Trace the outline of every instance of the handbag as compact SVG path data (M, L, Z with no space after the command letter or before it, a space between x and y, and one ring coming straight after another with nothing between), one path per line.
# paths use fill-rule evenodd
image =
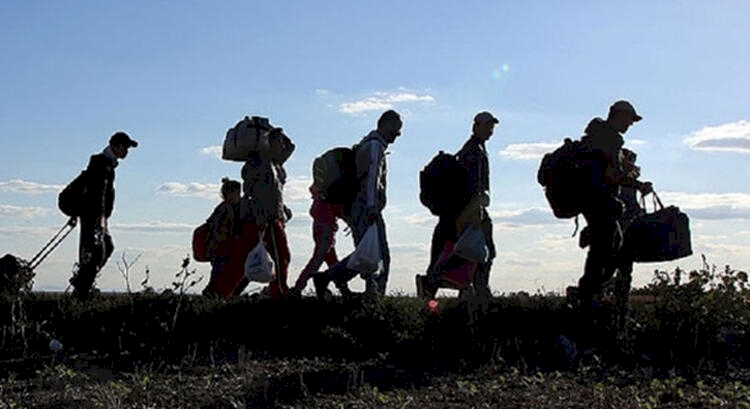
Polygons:
M693 254L688 216L676 206L665 207L654 191L653 194L654 213L646 213L634 221L627 229L624 236L623 252L635 262L659 262L676 260Z

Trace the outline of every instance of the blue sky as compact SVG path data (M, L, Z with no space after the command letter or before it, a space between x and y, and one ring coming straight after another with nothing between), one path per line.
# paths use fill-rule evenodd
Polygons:
M66 220L56 208L57 192L86 165L89 155L102 150L113 131L125 130L141 143L117 168L115 212L110 222L117 250L97 282L101 289L125 288L116 261L141 256L131 270L132 284L140 281L147 266L154 286L167 286L190 250L191 232L218 204L218 181L225 175L239 180L240 163L219 160L216 150L226 131L244 115L266 115L293 138L298 147L287 166L290 178L285 195L296 216L288 227L292 251L291 282L308 259L311 248L308 188L313 158L333 146L353 144L371 129L382 110L394 108L405 116L402 137L390 148L387 220L394 262L388 291L413 292L413 276L426 268L430 232L436 220L418 201L418 172L439 149L455 151L469 135L473 114L487 108L502 119L490 143L492 204L499 255L490 280L494 291L560 290L579 279L585 254L571 237L573 222L554 219L534 178L540 157L567 136L578 137L591 117L603 116L614 100L629 99L644 118L626 134L626 145L637 151L645 179L652 180L665 204L676 204L690 215L695 256L673 263L636 265L635 284L648 283L655 268L699 268L701 252L712 263L746 269L750 261L750 198L746 185L750 147L750 57L746 51L750 5L744 1L696 2L488 2L484 1L328 2L27 2L0 2L0 222L0 252L30 258ZM77 231L38 270L36 290L64 289L76 258ZM341 253L351 250L351 238L338 234ZM192 264L207 275L208 264Z

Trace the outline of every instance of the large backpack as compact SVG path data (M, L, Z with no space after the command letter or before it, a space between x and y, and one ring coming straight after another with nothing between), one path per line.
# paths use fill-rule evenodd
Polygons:
M573 140L565 138L563 145L551 152L544 155L537 173L537 182L544 187L546 198L556 217L562 219L574 217L581 213L590 191L591 173L589 152L582 140Z
M429 209L432 214L438 216L445 214L459 212L469 202L471 194L469 190L467 171L458 161L455 155L440 150L425 166L420 172L420 202Z
M259 152L263 153L268 151L270 146L268 134L273 128L268 118L255 116L251 117L246 116L234 126L227 131L223 144L222 153L222 159L227 160L244 162L253 154Z
M356 149L356 144L353 148L345 147L338 147L330 149L318 157L314 159L312 168L313 178L313 182L319 190L321 200L327 203L336 204L351 204L354 200L356 196L358 188L357 172L355 159Z
M71 217L77 217L81 215L84 202L84 196L87 188L86 171L84 170L65 187L58 195L58 207L64 215Z

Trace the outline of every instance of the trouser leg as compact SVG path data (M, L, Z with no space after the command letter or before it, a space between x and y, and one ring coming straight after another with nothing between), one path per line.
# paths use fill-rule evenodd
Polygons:
M484 263L480 263L477 269L477 273L474 281L475 287L480 295L491 295L490 285L489 287L490 273L494 259L496 256L496 250L493 235L493 224L491 219L487 214L482 221L481 228L484 234L486 243L488 250L488 260Z
M616 218L604 212L598 213L583 213L591 232L591 239L584 269L584 273L579 282L579 294L582 300L590 300L598 298L601 294L603 285L614 274L618 261L618 250L621 240L619 226Z
M318 270L324 261L327 261L330 267L332 259L335 260L336 256L335 251L333 248L335 231L329 226L323 223L313 222L313 236L315 243L313 254L307 264L302 271L295 284L295 291L301 292L305 287L311 275L318 272Z

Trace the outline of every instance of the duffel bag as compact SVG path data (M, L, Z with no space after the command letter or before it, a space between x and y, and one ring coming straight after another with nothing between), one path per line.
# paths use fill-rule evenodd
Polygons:
M624 244L623 251L632 258L633 262L657 262L670 261L686 257L693 254L691 242L691 236L688 216L676 206L664 207L657 195L653 192L655 212L645 214L631 224L627 229L624 236Z
M270 148L268 134L273 128L269 122L268 118L255 116L251 117L246 116L234 126L227 131L223 144L222 153L222 159L233 161L246 161L253 153L266 153Z

